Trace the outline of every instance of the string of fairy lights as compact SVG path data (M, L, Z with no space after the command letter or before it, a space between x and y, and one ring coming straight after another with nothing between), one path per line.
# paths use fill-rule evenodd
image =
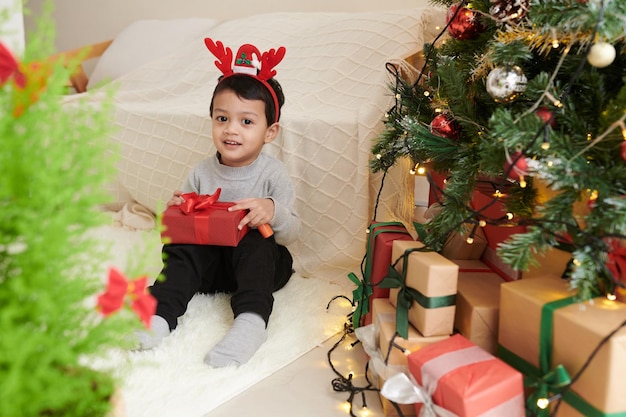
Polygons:
M502 226L540 226L545 233L552 233L556 239L563 238L552 232L554 220L525 218L521 219L508 212L497 218L488 217L485 213L490 207L505 198L510 188L518 184L522 188L527 187L528 165L526 153L541 140L541 148L545 151L550 149L550 128L554 122L554 114L542 104L545 99L549 100L555 108L561 108L581 74L586 61L581 61L558 99L546 88L542 95L527 111L539 115L543 122L530 143L523 149L507 155L503 178L496 181L489 179L479 179L475 188L494 198L477 210L466 205L468 215L449 230L454 231L463 224L468 224L470 231L467 236L467 243L472 244L479 228L489 225ZM334 391L348 394L345 410L352 417L357 417L355 413L355 400L360 399L360 417L366 417L370 414L367 406L366 393L380 391L370 377L369 361L364 366L364 382L361 386L357 384L354 370L349 369L343 374L333 362L333 355L341 346L349 350L361 342L355 335L353 320L353 313L359 303L369 303L364 291L361 299L350 299L344 296L337 296L329 302L327 308L338 298L343 298L349 301L353 308L347 317L338 340L327 353L328 362L336 377L331 382ZM550 415L556 415L564 395L588 368L602 347L621 329L626 326L626 320L600 341L568 384L559 392L548 398L538 398L537 407L543 410L553 405ZM438 185L429 171L426 162L412 155L415 164L410 170L410 175L426 175L434 202L440 204L447 200L455 198ZM386 69L395 79L394 96L396 101L384 117L401 113L402 101L400 84L405 82L398 67L388 62ZM582 154L599 143L613 130L620 129L623 137L626 142L626 112L593 140L590 136L588 146L579 152ZM394 154L388 155L376 154L375 156L383 165L382 176L375 202L373 218L376 219L377 212L387 173L398 156ZM445 26L434 40L433 45L437 43L449 29L449 25L468 2L463 0L452 9ZM383 358L386 366L393 349L398 349L407 356L412 352L394 342L399 335L396 331ZM426 71L433 48L426 50L424 65L410 88L418 89L423 75ZM588 41L589 46L587 51L588 61L593 65L591 56L594 52L597 24ZM552 81L570 50L566 46L552 76ZM555 33L551 43L553 49L562 45ZM398 404L391 402L398 416L405 417ZM497 17L501 20L518 18L515 13ZM361 279L361 285L373 287L379 284ZM367 253L361 263L361 276L365 276L364 266ZM615 300L615 294L610 292L606 295L609 300ZM448 236L443 234L433 242L438 243ZM433 93L425 89L422 93L428 97ZM573 259L569 268L576 266L576 259ZM594 236L588 236L589 243L594 240ZM592 202L594 194L592 189L590 194ZM625 240L626 236L615 236ZM605 64L606 59L597 66ZM406 133L402 139L407 141ZM400 258L391 264L398 263ZM404 147L409 148L407 142Z

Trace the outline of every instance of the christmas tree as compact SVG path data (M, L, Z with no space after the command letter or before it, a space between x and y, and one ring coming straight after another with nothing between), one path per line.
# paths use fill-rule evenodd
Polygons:
M443 209L419 232L427 246L439 251L450 232L456 231L471 235L476 228L489 224L506 227L522 226L524 231L513 235L498 248L498 255L516 270L523 270L536 263L536 256L553 247L567 248L573 255L566 277L581 299L611 293L626 283L626 2L619 0L481 0L456 3L444 0L434 2L448 9L447 24L437 39L423 48L424 63L414 81L399 76L392 87L397 101L386 117L386 128L373 147L372 171L386 171L401 158L409 157L414 165L426 167L433 192ZM508 213L502 218L491 218L484 213L488 206L495 203L503 205ZM474 207L471 203L474 192L488 193L491 198L487 207ZM432 181L434 172L446 177L445 185L441 186Z
M140 326L140 320L126 308L121 314L110 315L124 305L131 293L133 309L138 310L138 303L150 304L144 286L128 284L119 271L111 270L109 290L103 285L109 248L89 236L88 231L95 226L106 224L106 219L97 206L110 201L104 187L112 177L114 165L107 134L111 131L111 99L98 109L87 107L66 108L62 103L67 81L77 62L70 62L68 67L46 59L52 50L54 30L48 17L43 17L37 35L27 45L23 57L17 57L0 42L0 200L0 396L0 416L106 416L112 406L111 400L117 382L111 373L97 370L89 366L90 360L107 349L127 345L122 336ZM150 311L144 308L143 320Z

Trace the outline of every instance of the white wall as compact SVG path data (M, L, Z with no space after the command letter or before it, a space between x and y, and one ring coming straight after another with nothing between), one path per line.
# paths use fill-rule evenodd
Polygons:
M229 1L207 0L56 0L54 16L57 28L56 47L58 51L72 49L92 43L111 39L122 29L135 20L149 18L159 19L189 17L205 17L223 20L255 14L280 11L356 11L400 9L417 7L421 4L428 5L428 0L293 0L245 0ZM27 6L36 16L45 0L28 0ZM26 16L25 21L27 37L34 26L34 16Z
M0 9L3 15L7 12L8 21L2 21L0 32L0 40L17 56L21 55L24 49L25 42L24 31L24 22L22 14L22 4L21 0L0 0Z

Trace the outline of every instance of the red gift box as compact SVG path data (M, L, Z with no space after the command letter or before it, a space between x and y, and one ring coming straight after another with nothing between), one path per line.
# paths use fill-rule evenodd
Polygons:
M523 233L527 230L524 226L502 227L495 225L488 224L481 229L484 233L487 245L480 259L492 269L496 273L508 281L519 279L521 276L521 272L513 269L510 265L504 263L497 253L498 246L503 242L510 238L512 234ZM506 215L505 208L501 200L494 202L494 195L491 194L491 190L496 190L489 183L483 181L477 185L472 195L471 204L474 211L479 211L482 216L493 219L498 219ZM437 187L432 187L429 197L429 205L440 203L440 193L436 188L445 189L445 175L433 171L432 178Z
M239 231L238 224L246 214L245 210L228 211L228 208L235 204L231 202L217 202L216 194L219 198L219 191L212 195L198 195L194 193L182 194L185 201L181 206L171 206L167 208L162 217L162 222L164 226L161 236L164 243L227 246L235 247L250 229L246 226Z
M461 335L457 334L448 339L429 345L409 355L408 359L409 369L418 384L431 394L433 403L461 417L474 417L484 415L494 416L521 417L525 416L523 384L522 374L501 360L485 351ZM417 403L416 407L418 415L423 404Z
M487 224L483 229L488 244L483 253L481 260L506 280L513 280L521 278L521 272L513 269L510 265L504 263L497 253L499 245L509 239L512 235L526 232L526 228L522 226L507 227L503 227ZM480 192L474 192L472 202L474 210L481 211L482 215L494 219L500 218L506 214L505 208L501 201L493 202L494 197Z
M372 323L372 300L376 298L389 298L389 288L380 288L378 285L388 273L388 269L390 265L394 260L391 259L394 240L414 240L401 222L375 222L370 225L369 230L365 270L365 282L372 285L372 294L369 301L369 313L365 315L363 322L366 325Z

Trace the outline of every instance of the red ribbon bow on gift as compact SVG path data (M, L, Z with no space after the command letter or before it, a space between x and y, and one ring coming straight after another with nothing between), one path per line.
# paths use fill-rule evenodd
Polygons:
M124 275L115 268L110 268L109 273L108 287L104 293L98 296L98 306L103 315L107 316L121 309L127 296L131 301L130 306L136 313L146 328L150 328L150 318L155 314L157 302L153 296L147 292L147 277L143 276L133 280L128 281Z
M195 211L202 210L209 207L218 201L221 192L221 188L217 188L216 192L211 195L199 195L195 192L182 194L184 201L179 207L182 213L186 215Z
M610 243L610 251L608 254L608 260L606 264L607 267L612 274L615 280L621 281L626 285L626 247L621 246L618 240L612 240Z

